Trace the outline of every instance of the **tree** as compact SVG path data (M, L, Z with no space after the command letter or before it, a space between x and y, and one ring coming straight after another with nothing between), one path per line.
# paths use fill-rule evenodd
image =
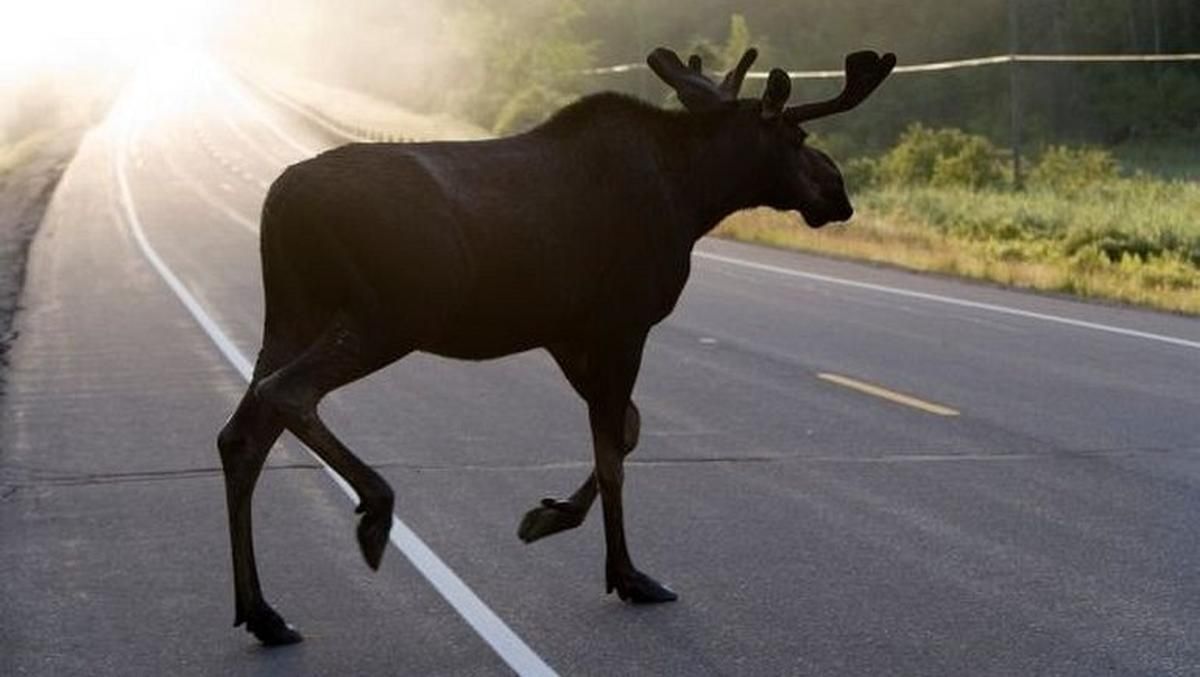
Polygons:
M466 93L455 104L457 112L500 134L524 129L543 120L549 114L578 97L583 90L584 71L593 66L596 41L582 40L576 32L576 22L585 14L577 0L538 0L516 8L480 1L465 3L464 8L452 16L450 24L470 47L464 52L460 71L470 82L460 89Z

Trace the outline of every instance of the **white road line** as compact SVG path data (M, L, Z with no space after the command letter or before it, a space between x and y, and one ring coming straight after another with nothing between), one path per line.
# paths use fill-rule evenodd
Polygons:
M370 141L370 139L360 135L352 133L333 124L329 120L325 119L279 93L261 85L250 85L257 90L256 94L266 96L276 103L285 107L306 120L324 129L337 137L350 142L359 142ZM229 77L227 73L224 77Z
M394 524L389 536L391 543L397 548L479 635L519 676L556 676L555 671L500 619L414 532L398 516L393 515ZM135 208L126 170L127 147L133 135L132 129L121 130L115 157L115 168L122 210L134 238L143 254L224 356L248 383L252 374L252 365L159 256L147 239ZM352 502L357 502L357 496L350 486L322 461L313 454Z
M167 284L216 345L218 349L242 376L248 382L252 371L251 364L241 353L233 343L207 314L174 273L166 265L147 241L134 207L126 172L125 161L126 151L123 139L117 149L116 170L119 189L121 206L134 237L142 252Z
M245 131L232 117L225 106L218 104L216 115L233 134L270 166L275 169L286 166L295 161L294 159L277 157L275 153L264 147L256 140L249 135ZM247 180L256 181L261 184L264 183L255 177L249 176L249 172L245 172Z
M162 155L165 163L174 176L184 183L197 197L214 209L218 211L250 233L255 234L259 232L258 224L253 220L211 194L201 182L177 163L172 153L164 152Z
M249 134L245 130L229 113L227 107L223 105L216 105L217 115L227 127L277 173L290 164L308 157L312 153L299 157L279 157L276 152L266 147ZM207 80L207 89L215 98L218 77L215 73L209 72ZM260 185L264 191L269 188L270 183L254 177L254 181ZM229 85L220 88L226 90L229 99L236 99L235 94L229 90ZM294 148L302 145L293 138L288 144ZM245 108L249 105L243 101L238 101L239 105ZM254 118L263 123L262 117L255 114ZM278 135L282 130L272 132Z
M270 119L267 114L258 103L254 101L238 90L238 86L227 73L222 70L220 66L214 64L212 73L215 78L219 80L221 84L232 96L236 100L275 135L307 158L316 155L319 150L298 141Z
M1200 342L1180 338L1031 311L1000 305L974 301L853 280L798 270L700 251L693 251L694 257L792 277L862 289L904 297L1032 319L1124 336L1143 339L1188 348L1200 350Z

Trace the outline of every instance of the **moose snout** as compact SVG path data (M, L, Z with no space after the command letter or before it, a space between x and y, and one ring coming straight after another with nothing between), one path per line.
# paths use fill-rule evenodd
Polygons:
M828 221L835 222L841 222L848 221L853 215L854 211L848 196L844 190L839 190L831 195L827 195L825 214Z
M850 220L854 213L852 205L847 201L838 207L836 213L833 215L831 220L842 222Z
M833 222L846 222L853 216L854 210L848 200L843 199L830 202L817 209L807 211L801 210L802 215L809 226L815 229Z

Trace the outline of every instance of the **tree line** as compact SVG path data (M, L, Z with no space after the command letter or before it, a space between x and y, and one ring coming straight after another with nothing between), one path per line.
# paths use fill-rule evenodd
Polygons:
M639 0L524 0L510 3L464 0L400 3L366 0L347 5L326 0L297 0L320 17L292 38L312 74L385 96L417 110L453 113L502 134L528 128L562 105L588 92L614 88L656 102L669 102L666 89L644 70L620 75L587 75L594 66L641 61L653 46L666 45L703 55L707 69L723 70L751 43L760 49L759 67L779 66L790 70L839 68L844 53L861 48L895 51L903 64L1018 52L1030 53L1167 53L1200 51L1200 3L1190 0L915 0L881 3L874 0L811 0L783 3L773 0L694 0L685 4ZM862 111L816 124L813 129L849 154L872 152L890 146L911 123L962 128L1004 144L1010 135L1010 94L1020 102L1022 136L1030 143L1118 144L1137 138L1200 134L1200 62L1174 64L1032 64L1002 65L894 77ZM795 82L794 98L820 98L837 89L837 81Z

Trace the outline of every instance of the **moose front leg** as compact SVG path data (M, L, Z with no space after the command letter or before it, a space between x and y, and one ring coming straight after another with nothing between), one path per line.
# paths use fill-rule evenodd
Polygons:
M598 493L595 472L591 472L575 492L566 500L550 497L542 499L540 505L528 511L524 516L518 529L518 537L527 544L553 534L578 527L583 523ZM626 407L622 446L623 455L627 456L636 447L640 434L640 412L631 400Z
M634 341L625 342L610 349L593 353L597 358L593 364L592 375L585 388L594 447L595 466L594 473L603 508L606 545L606 592L616 590L620 598L637 604L666 602L678 599L676 594L636 569L629 554L624 533L622 495L626 411L639 368L645 335Z
M624 410L621 400L590 404L589 408L594 444L596 486L599 490L603 509L606 545L606 593L616 590L620 598L638 604L668 602L677 599L676 594L636 569L629 554L623 526L623 503L622 498L624 449L622 443L623 416Z
M578 527L583 523L598 493L595 474L593 471L567 500L551 497L542 499L539 505L530 510L524 515L518 528L518 537L527 544L553 534ZM585 401L589 401L596 378L597 361L591 351L580 345L556 344L547 348L572 387ZM623 425L622 455L627 455L636 447L640 434L640 412L631 400L627 403Z

